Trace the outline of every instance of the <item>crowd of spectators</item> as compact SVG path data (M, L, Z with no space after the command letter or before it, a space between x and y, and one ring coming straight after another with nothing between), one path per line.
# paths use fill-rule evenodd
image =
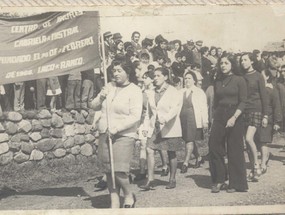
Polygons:
M197 79L197 86L202 88L208 96L208 105L210 107L213 100L213 82L215 79L218 59L227 52L220 47L214 46L203 46L203 40L194 41L189 39L184 45L180 39L169 41L160 34L156 36L148 35L142 39L140 32L134 31L130 38L123 38L120 33L112 33L109 31L103 34L104 39L105 55L108 77L109 82L111 79L111 64L114 59L126 61L132 69L130 76L130 81L142 87L142 77L145 72L153 72L156 68L161 67L166 68L169 72L169 80L176 88L183 88L183 75L189 71L195 72ZM84 71L75 71L67 75L2 85L0 87L0 101L2 111L18 111L49 108L53 111L58 110L74 110L89 109L89 103L100 91L103 85L103 73L101 68L94 68ZM285 52L271 52L256 50L252 51L254 63L253 65L254 69L260 72L268 67L276 68L273 83L278 90L283 113L285 113L285 85L284 81L285 71ZM240 58L243 53L232 53L235 58L235 69L242 73L239 62ZM209 117L212 118L212 109L209 108Z

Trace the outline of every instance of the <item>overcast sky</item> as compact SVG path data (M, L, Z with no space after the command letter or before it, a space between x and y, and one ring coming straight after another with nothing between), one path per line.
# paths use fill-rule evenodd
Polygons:
M263 49L267 42L278 42L285 39L285 7L280 5L275 7L269 6L202 6L180 7L159 7L155 9L151 8L124 8L124 7L101 10L101 28L103 32L110 30L112 33L119 32L123 35L123 41L129 41L132 33L134 30L140 31L143 39L147 34L157 35L162 34L167 40L180 39L184 42L191 39L195 41L200 39L204 41L204 45L209 46L213 45L220 46L227 50L231 49L235 51L241 50L244 51L251 51L254 49Z

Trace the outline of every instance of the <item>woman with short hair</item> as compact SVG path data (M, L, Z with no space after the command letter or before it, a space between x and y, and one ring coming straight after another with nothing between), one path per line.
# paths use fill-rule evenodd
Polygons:
M181 101L182 99L182 108L180 113L180 117L182 132L182 138L185 142L186 150L186 155L181 169L181 173L186 173L187 171L190 158L191 154L193 153L196 159L195 168L198 168L203 161L198 152L197 146L195 141L203 139L203 128L205 131L208 127L208 118L207 99L205 94L203 90L197 87L196 88L197 78L194 72L190 71L184 75L184 81L185 87L183 90Z
M142 112L142 106L143 102L142 93L139 87L129 81L129 75L132 69L126 62L114 61L112 70L114 83L110 84L103 88L96 98L91 102L91 106L96 110L101 110L102 112L98 125L98 129L100 133L98 153L103 169L107 176L107 183L111 198L111 208L120 208L120 189L122 188L124 195L124 207L127 208L134 207L135 202L135 198L131 190L131 186L129 180L128 173L130 169L130 163L132 158L137 129L139 125ZM108 142L108 134L111 135L114 161L114 169L115 173L116 189L113 188L112 183L112 179L110 167L109 149Z
M167 69L163 68L157 68L154 73L154 83L155 89L148 92L147 97L149 110L145 119L146 121L147 119L148 129L147 159L148 165L148 180L146 184L140 187L145 190L151 190L154 186L154 167L155 163L154 156L154 150L167 150L169 160L170 168L170 176L168 186L167 184L166 189L172 189L176 187L176 178L177 162L176 151L182 150L183 146L181 138L181 127L179 114L181 106L181 100L180 102L179 92L172 86L168 82L169 78Z

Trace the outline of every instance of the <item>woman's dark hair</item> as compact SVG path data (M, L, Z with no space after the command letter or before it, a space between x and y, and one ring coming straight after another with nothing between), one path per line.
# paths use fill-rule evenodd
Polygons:
M132 43L128 41L124 43L124 49L126 52L128 48L131 47L132 47Z
M141 53L140 58L141 60L143 58L149 60L150 59L150 55L147 53Z
M197 83L198 81L196 74L192 71L187 71L189 72L186 72L183 79L184 79L185 82L185 77L190 74L192 76L196 86Z
M156 72L154 71L159 71L163 74L162 75L167 77L167 78L166 82L170 84L169 75L169 70L163 67L158 67L160 68L157 68L153 71Z
M148 64L147 70L153 72L155 71L155 66L151 64L149 66Z
M205 53L210 50L209 49L209 48L205 46L201 48L200 51L203 56L204 54Z
M191 65L191 69L201 69L201 65L197 63L194 63Z
M138 31L134 31L132 34L132 39L136 33L137 34L140 36L140 33Z
M173 41L174 46L177 42L179 45L179 47L177 51L179 52L182 51L182 44L181 40L177 40L179 39Z
M214 50L216 51L216 55L217 53L217 48L213 46L212 45L209 51L209 52L211 56L211 51Z
M139 60L135 60L133 63L133 66L135 70L140 64L140 61Z
M154 77L154 72L152 71L148 71L144 73L142 77L146 77L152 79L153 81Z
M143 39L145 40L142 40L142 48L146 48L148 46L153 46L153 41L147 39Z
M181 79L179 77L175 76L172 81L174 86L180 83L181 81Z
M241 65L241 63L242 59L244 56L248 56L250 60L252 63L253 66L255 61L254 59L254 55L253 54L249 52L244 52L246 53L242 53L240 59L239 64ZM245 74L245 70L241 67L243 66L241 66L240 69L242 72L243 73ZM252 67L255 69L257 68Z
M216 80L218 80L222 78L223 76L223 72L222 74L221 69L220 65L221 61L222 58L226 58L231 64L232 69L230 70L234 73L232 74L241 75L237 72L236 65L235 56L229 53L223 53L221 57L218 59L217 66L217 75Z
M119 44L124 42L121 40L116 40L115 43L116 50L118 45ZM124 46L123 47L124 49Z
M112 69L114 69L114 67L120 65L124 71L125 71L128 76L129 76L133 73L133 69L132 65L128 64L125 60L121 61L122 60L114 60L112 63Z
M249 57L250 61L254 62L254 55L253 54L249 52L244 52L246 53L242 53L240 59L240 64L241 62L242 57L247 55Z

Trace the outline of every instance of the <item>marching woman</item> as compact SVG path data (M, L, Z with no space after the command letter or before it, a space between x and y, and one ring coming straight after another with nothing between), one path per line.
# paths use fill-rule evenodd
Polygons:
M261 72L265 80L266 91L269 101L269 106L268 123L267 127L259 127L257 130L256 134L257 142L259 143L261 151L261 173L264 174L267 172L267 166L269 159L270 155L268 147L268 144L272 143L273 137L273 133L274 129L276 131L280 129L280 125L282 122L281 103L280 105L278 89L272 84L272 82L274 78L269 70L270 69L266 69Z
M110 193L111 201L111 208L120 208L120 189L122 188L124 195L124 207L127 208L134 207L135 202L135 198L131 190L128 174L130 167L136 135L136 132L139 125L142 112L142 106L143 102L142 93L139 87L129 81L129 75L132 69L131 66L122 61L114 61L112 72L113 70L114 85L110 84L105 87L91 103L91 106L96 110L101 110L102 113L98 123L98 129L100 133L98 153L103 169L107 176L107 185ZM108 133L111 135L114 159L114 165L116 189L113 188L111 174L108 141ZM109 114L109 123L106 121Z
M148 138L147 152L148 174L148 180L146 184L140 187L145 190L149 190L153 188L154 184L154 164L155 166L154 151L157 150L167 150L169 160L170 168L170 176L169 183L166 187L166 189L172 189L176 187L176 179L175 179L177 167L177 162L176 151L182 150L183 146L181 138L181 129L179 113L181 108L181 104L180 100L179 93L174 87L168 84L168 70L164 68L157 68L154 73L154 83L155 89L151 91L147 92L147 96L149 108L147 116L144 120L148 120Z
M241 115L244 110L247 96L247 92L246 83L243 77L236 75L233 65L234 65L234 59L232 55L228 54L223 54L218 62L218 74L214 86L215 95L214 100L214 117L209 140L209 160L211 177L213 185L211 192L213 193L217 193L222 189L226 189L225 181L229 178L229 184L227 192L245 192L248 188L246 177L246 166L244 154L243 135L244 127L243 118ZM228 171L226 167L224 157L226 154L228 158Z
M245 136L246 142L250 149L249 157L252 166L252 170L247 180L256 182L261 174L260 166L258 160L257 148L255 143L254 138L256 131L259 127L266 127L268 123L268 100L266 92L265 83L263 76L260 73L253 69L253 65L254 61L252 53L244 53L240 59L241 68L243 69L245 73L244 77L247 83L248 95L246 102L245 112L246 126L246 134Z
M203 90L195 86L197 82L197 78L194 72L189 71L184 75L185 89L183 90L182 99L183 102L180 116L182 132L182 138L186 145L186 155L181 169L181 173L186 173L188 168L188 164L190 159L191 154L193 153L196 159L195 169L199 167L202 160L198 153L197 146L195 142L197 140L203 140L203 129L208 129L208 114L207 99L205 94Z

